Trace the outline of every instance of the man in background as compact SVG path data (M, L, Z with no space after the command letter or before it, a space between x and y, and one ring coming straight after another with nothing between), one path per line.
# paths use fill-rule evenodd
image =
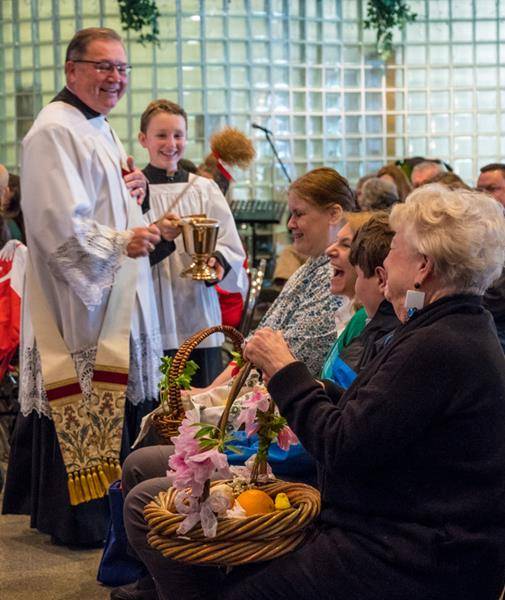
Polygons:
M497 330L502 347L505 352L505 270L497 281L495 281L492 287L488 288L484 296L483 304L492 314ZM481 168L477 184L477 189L492 196L505 208L505 164L497 163L492 163Z
M477 184L477 189L491 195L505 207L505 164L497 163L493 163L485 166L480 169L480 173Z

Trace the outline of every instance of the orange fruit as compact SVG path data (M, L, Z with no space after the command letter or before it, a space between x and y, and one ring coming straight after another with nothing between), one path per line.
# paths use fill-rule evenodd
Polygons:
M241 493L236 499L236 500L244 510L247 516L252 516L252 515L269 513L274 511L274 502L270 496L261 490L255 489L250 489Z

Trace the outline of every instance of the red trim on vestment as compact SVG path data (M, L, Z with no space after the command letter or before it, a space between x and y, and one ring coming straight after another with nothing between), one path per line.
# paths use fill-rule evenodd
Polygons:
M110 371L95 370L93 374L92 380L96 382L111 383L123 385L127 385L128 379L128 374L126 373L108 372Z
M79 382L74 383L62 386L52 389L46 391L47 396L49 401L52 401L71 396L81 394L81 388Z

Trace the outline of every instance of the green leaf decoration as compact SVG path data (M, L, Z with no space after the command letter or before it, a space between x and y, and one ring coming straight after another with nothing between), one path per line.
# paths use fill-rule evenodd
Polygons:
M219 445L219 440L204 438L205 439L201 439L199 443L201 448L205 450L211 449Z
M226 450L230 451L236 454L243 454L243 448L238 447L230 444L229 444L227 445L226 446Z
M186 363L186 365L184 371L186 373L191 377L194 375L199 368L198 364L195 361L191 360Z
M160 390L160 397L161 403L166 402L168 396L167 391L172 386L176 384L179 388L189 390L191 387L191 379L199 368L198 364L194 361L191 360L186 363L182 374L177 377L171 378L170 375L170 371L172 366L173 358L165 356L161 358L159 370L163 375L158 385L158 389Z
M406 0L368 0L367 7L367 16L363 23L364 29L376 29L376 38L377 50L383 59L387 60L394 52L393 37L393 30L396 28L403 29L407 24L415 21L418 15L412 12L408 6Z
M158 20L161 15L158 8L155 0L118 0L120 12L120 18L123 30L128 31L141 32L137 41L143 45L150 43L160 46L159 37L159 25ZM144 30L147 29L147 34Z
M167 375L171 367L173 359L173 357L169 356L164 356L162 357L161 358L161 364L159 368L160 372L165 375Z
M232 359L236 364L240 369L244 364L244 359L241 353L237 351L231 351L230 354L232 357Z
M85 440L88 434L90 428L89 425L84 425L81 430L80 433L80 441L82 444Z
M124 418L123 416L114 417L113 420L112 418L111 428L114 429L122 425Z
M91 421L94 426L100 428L101 424L101 421L99 417L95 414L91 412L89 412L87 413Z
M58 435L62 440L68 444L73 445L74 441L73 437L66 432L64 431L60 431L58 434Z
M174 379L174 383L178 385L183 389L191 389L191 382L192 378L196 372L200 368L195 362L191 360L186 363L183 373Z
M206 436L210 436L212 439L216 439L216 431L218 435L220 433L219 432L218 428L210 425L206 426L204 426L195 434L195 438L200 439L198 438L202 438Z

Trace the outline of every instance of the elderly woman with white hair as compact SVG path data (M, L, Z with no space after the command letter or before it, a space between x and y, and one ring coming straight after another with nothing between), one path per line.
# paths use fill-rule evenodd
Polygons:
M323 508L311 538L295 552L263 564L236 569L220 582L219 598L230 600L316 598L375 600L497 600L504 583L505 567L505 360L489 315L481 306L481 294L501 272L505 257L505 224L500 205L481 193L426 186L412 193L404 204L395 204L389 220L395 232L390 253L384 264L387 274L387 294L402 324L370 364L344 393L328 384L320 384L291 353L281 334L270 329L259 330L246 345L245 356L267 375L270 394L304 446L317 462ZM209 569L188 568L172 563L146 544L137 548L157 581L160 599L209 598L210 579L219 575Z

